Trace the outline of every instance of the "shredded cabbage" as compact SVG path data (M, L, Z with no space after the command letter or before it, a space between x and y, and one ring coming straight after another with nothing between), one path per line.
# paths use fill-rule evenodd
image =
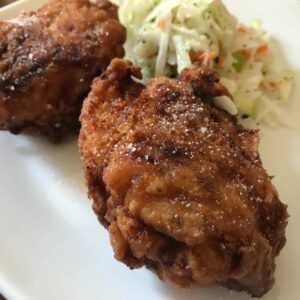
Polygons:
M280 70L274 67L274 46L269 35L263 31L260 22L256 22L250 27L240 24L234 16L230 14L221 0L124 0L120 8L120 20L127 27L126 57L142 67L145 82L156 76L164 76L175 77L184 69L196 61L213 68L217 69L221 77L222 84L226 86L232 95L240 120L252 118L255 122L280 123L285 123L289 122L282 112L281 105L289 98L294 80L294 73L287 69ZM218 98L219 105L224 106L228 102L221 104ZM229 110L234 111L231 105Z

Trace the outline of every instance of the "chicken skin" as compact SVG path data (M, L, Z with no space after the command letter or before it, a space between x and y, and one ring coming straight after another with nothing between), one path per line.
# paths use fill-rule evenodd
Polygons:
M279 201L278 194L262 164L258 152L258 131L246 129L237 124L236 118L213 106L214 97L230 94L220 83L217 76L213 71L196 67L184 70L178 79L159 78L153 79L145 86L132 79L132 77L141 78L140 69L125 60L115 59L104 74L94 81L91 92L84 103L81 119L82 126L79 144L85 169L86 181L93 204L93 208L101 223L108 229L111 242L116 258L131 268L146 266L158 275L160 279L184 287L220 285L239 291L245 291L256 297L260 297L271 289L274 282L275 260L286 242L285 233L288 215L286 206Z
M125 30L118 20L117 7L106 0L91 1L85 0L51 0L36 12L23 13L16 19L0 23L0 129L9 131L14 134L23 133L44 135L54 140L63 138L67 133L79 130L79 117L83 99L87 96L93 79L104 71L114 57L122 57L124 53L123 46L126 36Z

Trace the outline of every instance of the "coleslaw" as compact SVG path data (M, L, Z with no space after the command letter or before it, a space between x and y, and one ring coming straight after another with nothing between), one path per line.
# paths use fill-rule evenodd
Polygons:
M256 123L264 122L289 124L289 120L283 112L282 105L289 99L294 79L294 73L287 68L279 68L274 63L275 47L270 36L262 28L260 22L256 22L250 26L241 25L235 17L231 15L221 0L125 0L120 8L120 19L127 29L126 57L142 67L145 82L153 77L160 76L176 77L185 68L191 66L194 61L215 69L219 72L222 84L229 90L233 97L233 101L237 109L239 119L249 123L249 118Z

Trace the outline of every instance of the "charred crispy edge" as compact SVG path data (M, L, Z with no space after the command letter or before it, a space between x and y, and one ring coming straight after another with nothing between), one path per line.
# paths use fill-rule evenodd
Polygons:
M72 2L81 4L81 7L85 6L92 7L96 7L104 10L109 12L113 17L117 19L118 17L118 6L111 2L112 1L104 0L98 0L94 1L86 0L81 0L80 2L77 0L68 0L66 1L62 1L62 3L67 2L72 3ZM37 10L37 14L40 15L44 15L45 11L52 11L51 6L52 8L53 3L57 2L57 0L50 0L45 4ZM62 7L66 9L66 7L63 3ZM31 11L30 14L31 14L35 13ZM28 14L28 12L25 13Z
M69 134L74 134L78 133L80 128L79 123L74 124L74 120L70 120L64 123L60 121L60 125L59 129L54 126L42 126L37 124L33 121L25 121L17 125L6 123L8 124L0 124L0 131L8 131L14 135L18 135L22 133L34 136L42 135L48 138L52 142L58 144L62 142L62 137Z
M67 68L68 65L72 67L80 68L85 69L88 65L91 69L95 69L94 63L95 59L94 57L85 58L80 54L76 48L72 46L68 47L67 54L66 52L62 53L60 45L53 45L51 52L53 53L53 57L50 53L46 59L42 58L41 61L37 60L32 63L27 71L18 78L14 78L14 74L12 74L4 80L0 80L0 88L8 94L12 93L11 86L13 86L14 90L18 90L25 87L30 84L33 79L46 73L50 70L56 67L59 67L63 65ZM104 68L104 66L99 66L99 71L95 73L93 77L101 74L101 72Z
M242 284L236 280L232 279L230 279L221 285L223 286L230 290L236 291L239 292L245 292L245 291L253 297L256 298L260 298L265 295L268 291L263 290L259 291L255 291L251 290L251 292L248 287L244 285L240 285ZM274 283L273 281L272 285L272 287Z
M118 7L109 1L105 0L99 0L94 3L88 0L74 1L62 1L52 0L45 4L36 12L31 11L21 14L19 18L25 22L29 18L33 16L38 17L33 21L28 22L28 25L21 25L18 23L1 22L0 26L4 31L1 40L2 47L0 47L0 55L3 55L7 50L7 43L18 43L15 47L20 46L29 39L34 42L37 40L41 39L40 43L47 45L47 54L33 60L28 59L29 70L26 71L21 78L15 78L11 75L7 76L5 71L0 78L0 88L4 89L8 86L12 85L16 88L24 86L29 79L36 75L36 73L46 69L50 62L55 62L59 64L66 62L71 62L79 67L83 67L88 64L92 65L95 58L93 55L86 55L86 52L82 53L82 49L76 44L61 45L56 42L52 41L51 36L43 34L43 30L39 32L38 26L39 24L46 29L48 25L43 23L43 20L48 17L48 13L53 14L53 5L59 2L59 6L55 6L59 13L68 12L69 4L73 3L80 8L85 7L98 9L106 12L108 17L103 23L114 21L118 22L120 29L123 29L123 33L122 42L120 39L120 45L124 43L126 39L126 29L118 20ZM109 62L108 60L105 66L101 66L103 72ZM32 30L39 33L32 36L31 32ZM13 40L7 36L12 33ZM16 58L13 64L17 62ZM29 33L25 32L29 29ZM48 44L50 40L52 43Z
M85 165L84 169L86 181L85 183L88 189L88 195L92 202L92 206L94 211L97 216L99 221L106 229L109 227L109 223L104 218L107 210L106 203L109 197L109 196L106 190L105 185L102 179L103 170L103 166L96 166L94 163L90 162Z
M200 66L199 64L195 63L192 67L186 68L182 71L178 78L178 80L186 83L191 85L194 95L202 101L206 105L211 107L219 112L222 112L224 116L228 119L234 124L237 124L237 118L229 114L223 110L215 107L213 99L217 96L223 96L223 95L233 98L229 92L226 87L221 84L218 73L214 70L206 67ZM218 114L213 114L214 118L218 118Z
M141 68L133 64L131 61L118 58L114 58L116 59L113 59L106 72L105 72L101 75L100 80L117 81L121 81L125 79L130 79L132 83L133 82L132 77L134 77L138 79L142 79L142 75Z
M106 213L106 202L110 196L105 189L105 185L102 179L104 166L97 166L91 161L85 165L85 176L87 179L86 184L89 191L89 196L93 201L93 208L101 224L107 228L109 225L104 217ZM109 88L109 85L115 82L120 86L120 83L126 81L125 88L127 88L131 84L136 84L141 88L140 84L134 82L133 77L138 78L142 78L141 69L129 61L117 58L114 58L105 72L99 77L94 80L93 87L101 82L101 89ZM86 117L86 112L90 106L93 106L93 102L94 94L94 89L92 88L91 92L84 102L84 108L82 111L80 118L80 122L83 123ZM79 146L81 150L81 154L84 155L82 148L82 144L87 138L81 130L79 141ZM99 99L97 95L96 97L99 101L103 101L107 99Z
M88 55L84 54L78 46L73 44L65 45L61 45L53 42L47 49L48 54L46 56L44 55L37 59L27 61L28 65L28 71L26 68L26 72L19 77L15 79L15 74L4 73L0 79L0 88L10 93L12 85L16 89L22 88L27 85L33 78L39 74L42 74L55 66L66 65L72 64L72 66L85 69L87 68L92 69L96 69L94 62L100 59L92 55ZM99 71L93 75L98 76L102 73L109 62L107 58L103 57L103 63L98 66ZM120 27L125 31L124 27L120 23ZM124 33L123 43L125 42L125 35ZM121 53L121 57L124 53L124 49Z

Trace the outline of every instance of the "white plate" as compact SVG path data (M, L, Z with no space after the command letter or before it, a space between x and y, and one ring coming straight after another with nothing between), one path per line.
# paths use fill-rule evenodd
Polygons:
M0 133L0 244L0 291L10 300L30 299L97 300L193 300L250 299L247 295L228 291L222 288L197 289L192 291L183 291L162 283L146 269L131 271L113 259L113 254L109 244L107 232L99 225L91 209L83 182L81 166L75 139L61 146L54 146L40 139ZM276 284L264 300L298 300L300 293L300 262L299 258L300 248L299 232L300 226L300 130L276 129L263 129L261 133L261 153L264 162L271 174L276 174L275 183L280 193L282 201L288 203L291 217L287 231L288 244L277 261ZM300 91L300 42L299 38L300 22L300 0L226 0L226 4L242 21L249 22L257 18L263 20L264 27L274 35L281 43L289 62L297 72L296 86L290 112L300 113L300 103L296 101ZM46 1L32 0L25 0L0 10L0 20L16 16L22 9L34 9Z

